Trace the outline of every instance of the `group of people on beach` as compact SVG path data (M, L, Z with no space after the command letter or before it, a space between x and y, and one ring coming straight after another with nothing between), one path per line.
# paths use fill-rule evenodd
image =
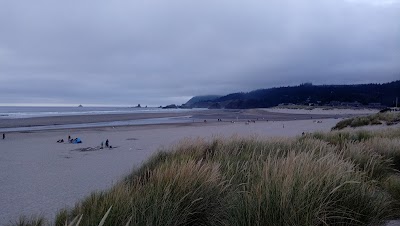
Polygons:
M69 143L82 143L81 139L79 138L71 138L71 136L69 135L67 140L68 140ZM56 141L58 142L56 143L64 143L64 139L60 139Z
M70 134L67 139L69 143L74 143L74 144L78 143L82 143L82 140L79 138L71 138ZM111 148L109 149L113 148L110 144L108 139L107 138L105 142L102 141L101 144L100 149L107 148ZM64 143L64 139L60 139L56 141L58 142L56 143ZM4 133L3 135L3 140L4 138Z

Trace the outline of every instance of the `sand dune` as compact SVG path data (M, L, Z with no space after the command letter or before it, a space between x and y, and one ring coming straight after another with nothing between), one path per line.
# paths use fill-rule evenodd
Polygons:
M217 122L216 117L227 118L231 117L235 118L235 113L223 114L219 111L212 111L197 117L198 121L207 118L207 123L202 122L167 125L156 125L76 129L49 131L9 133L4 140L0 140L0 205L2 209L0 213L0 225L16 219L21 215L43 214L46 218L51 219L59 208L70 207L76 202L89 194L93 191L108 188L126 174L146 160L160 148L173 145L186 137L201 137L208 140L214 136L231 136L235 134L245 136L255 135L268 137L283 136L298 136L303 132L328 131L341 119L320 119L321 123L316 123L315 119L305 120L292 120L299 115L280 115L273 114L281 120L291 120L289 121L258 121L246 124L243 114L255 114L251 111L245 111L241 113L239 122L232 123L227 120L223 122ZM67 140L68 135L81 138L83 144L57 143L59 139ZM113 149L100 149L101 142L109 139Z

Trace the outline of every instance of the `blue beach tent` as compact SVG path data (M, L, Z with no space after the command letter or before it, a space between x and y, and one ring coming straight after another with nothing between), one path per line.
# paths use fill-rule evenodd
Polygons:
M81 139L80 138L76 138L73 142L74 143L82 143Z

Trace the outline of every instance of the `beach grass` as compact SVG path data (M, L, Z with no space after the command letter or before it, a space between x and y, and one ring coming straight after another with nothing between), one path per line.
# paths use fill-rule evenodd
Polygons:
M236 136L228 138L216 137L210 140L200 139L185 139L176 146L162 150L107 191L94 192L72 208L60 210L53 225L62 225L80 218L80 225L127 225L361 225L383 225L386 220L399 217L400 189L400 178L398 174L400 167L400 128L378 131L336 131L328 133L316 133L294 138L278 138L242 137ZM33 224L13 224L17 225L35 225Z
M347 127L358 127L370 125L379 125L383 124L390 125L396 124L400 122L400 113L396 112L386 112L384 113L379 113L371 115L365 116L360 116L343 120L337 123L332 129L333 130L339 130L343 129Z
M9 223L8 226L40 226L47 225L49 224L44 217L40 216L33 216L29 217L25 216L21 216L17 221Z

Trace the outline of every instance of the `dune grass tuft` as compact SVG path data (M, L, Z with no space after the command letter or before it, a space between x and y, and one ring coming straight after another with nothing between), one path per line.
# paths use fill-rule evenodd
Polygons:
M358 127L370 125L382 125L380 124L392 125L396 124L400 122L400 113L396 112L387 112L383 113L379 113L371 115L365 116L360 116L348 119L343 120L337 123L332 129L333 130L340 130L350 126L351 127Z
M83 213L82 225L96 225L110 206L113 205L113 208L105 221L105 225L123 225L130 220L131 225L217 225L221 222L226 221L227 214L224 208L225 204L228 184L224 179L220 173L219 164L200 161L188 160L170 160L172 161L162 163L153 170L140 173L117 185L109 191L93 193L90 197L78 205L67 215L62 214L69 219ZM57 222L63 222L67 219L61 219Z
M44 217L40 216L33 216L31 217L21 216L18 220L7 225L12 226L43 226L48 224Z

